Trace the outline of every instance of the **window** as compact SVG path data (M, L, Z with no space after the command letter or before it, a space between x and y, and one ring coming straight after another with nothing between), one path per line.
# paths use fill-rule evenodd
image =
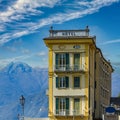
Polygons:
M69 54L67 53L56 53L55 58L55 68L58 70L67 70L65 69L69 68Z
M62 77L64 76L60 77L56 77L56 88L68 88L69 86L69 77L66 76Z
M65 115L69 113L69 98L56 98L56 114L63 115Z
M79 70L80 64L80 55L81 54L77 53L75 54L74 55L74 70Z
M60 81L60 87L62 88L66 87L66 82L65 77L61 77L59 81Z
M80 77L74 77L74 88L79 88L80 86Z
M74 115L79 115L80 113L80 99L78 98L74 98Z

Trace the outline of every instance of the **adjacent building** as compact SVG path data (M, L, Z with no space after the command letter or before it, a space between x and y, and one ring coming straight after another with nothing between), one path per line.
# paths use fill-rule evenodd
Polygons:
M112 107L114 107L116 111L116 114L120 116L120 97L111 97L110 102Z
M89 30L88 25L85 29L79 30L53 30L52 26L51 28L49 37L43 39L49 51L48 56L49 54L49 80L48 97L49 105L48 107L49 111L48 115L50 119L51 120L61 120L59 119L68 120L87 120L98 119L102 118L102 113L103 115L105 107L110 104L111 88L111 74L113 71L112 67L110 63L110 62L105 60L100 49L96 47L96 37L94 36L90 36L89 34Z

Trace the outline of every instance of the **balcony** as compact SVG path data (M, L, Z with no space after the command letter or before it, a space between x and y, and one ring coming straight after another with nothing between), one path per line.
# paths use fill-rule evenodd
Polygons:
M69 73L74 72L83 72L84 74L85 70L85 66L84 65L80 66L74 65L75 66L63 65L56 65L54 68L54 70L56 73L63 72Z
M68 110L64 109L60 109L55 111L55 116L82 116L83 118L84 114L81 114L80 110Z

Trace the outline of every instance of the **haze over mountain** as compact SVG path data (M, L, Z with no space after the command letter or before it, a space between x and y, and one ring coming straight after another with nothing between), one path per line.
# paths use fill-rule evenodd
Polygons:
M33 68L28 65L24 63L19 62L15 63L11 62L8 66L7 65L4 69L0 70L0 120L15 120L17 119L17 115L18 113L20 114L22 113L21 108L21 106L19 102L19 99L21 95L24 95L25 99L26 99L25 104L25 116L34 117L46 117L47 115L47 97L45 93L46 90L48 85L47 84L48 74L46 69Z

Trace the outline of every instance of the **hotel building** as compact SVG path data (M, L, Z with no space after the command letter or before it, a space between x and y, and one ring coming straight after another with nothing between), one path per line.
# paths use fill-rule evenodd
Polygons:
M49 111L48 115L50 120L89 120L98 119L102 118L102 114L104 113L104 109L108 106L110 102L111 90L111 74L113 71L112 67L110 63L110 62L105 60L100 49L96 47L96 37L94 36L89 36L89 30L88 25L85 29L81 30L53 30L52 26L51 28L49 37L45 38L44 37L44 41L49 50L49 54L48 52L49 58L49 68L48 72L49 76L48 89L47 94L48 92L48 103L49 103L48 107Z

